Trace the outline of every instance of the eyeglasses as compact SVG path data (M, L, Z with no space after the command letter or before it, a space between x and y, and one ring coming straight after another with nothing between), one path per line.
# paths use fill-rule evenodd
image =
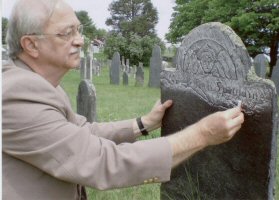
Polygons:
M55 36L60 38L66 41L68 41L74 38L78 32L79 33L81 37L82 36L83 30L83 25L79 25L76 27L68 27L65 31L61 33L51 34L46 33L44 34L38 34L34 33L32 34L28 34L28 35L45 36Z

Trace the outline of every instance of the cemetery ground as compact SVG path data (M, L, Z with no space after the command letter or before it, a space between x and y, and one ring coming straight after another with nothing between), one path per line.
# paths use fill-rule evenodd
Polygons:
M148 85L149 69L144 67L144 76L145 78L143 87L135 87L135 80L133 77L129 77L129 86L122 86L122 80L120 81L120 85L110 85L109 76L109 70L107 66L101 68L101 72L100 76L93 76L93 83L96 89L97 103L97 121L101 122L114 121L133 118L143 115L150 111L157 99L160 99L160 88L149 88ZM128 188L105 191L100 191L88 188L87 191L89 199L108 200L160 200L160 184L149 184L147 185L137 186ZM80 73L76 70L71 70L64 78L62 82L62 86L65 90L70 98L73 109L76 111L76 98L78 89L78 85L80 81ZM279 158L277 158L277 162L276 195L275 199L279 199L278 190L279 192ZM158 137L160 134L160 130L153 132L152 137ZM152 136L141 137L140 139L146 139L151 137Z

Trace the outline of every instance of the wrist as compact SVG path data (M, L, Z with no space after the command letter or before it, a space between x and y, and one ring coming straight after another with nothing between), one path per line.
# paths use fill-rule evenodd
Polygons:
M142 135L147 136L148 134L148 132L146 124L144 126L142 119L144 117L140 117L136 118L136 121L139 129Z

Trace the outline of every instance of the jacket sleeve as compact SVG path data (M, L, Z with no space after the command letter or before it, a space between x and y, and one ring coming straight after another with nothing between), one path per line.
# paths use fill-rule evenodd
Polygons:
M95 122L91 123L87 122L85 117L77 114L75 114L76 120L78 126L89 126L91 131L91 134L111 140L118 144L125 142L133 142L136 140L136 136L134 132L133 131L132 123L132 119L128 120L124 120L113 122Z

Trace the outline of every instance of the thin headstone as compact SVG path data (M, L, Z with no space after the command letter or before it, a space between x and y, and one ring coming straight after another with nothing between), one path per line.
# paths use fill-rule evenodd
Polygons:
M174 104L168 109L163 119L162 134L164 136L178 131L198 121L202 118L214 112L228 109L237 106L239 100L242 100L242 107L245 114L245 121L238 133L228 142L220 145L207 147L190 158L172 171L171 181L161 185L161 200L174 199L239 200L249 199L268 200L274 199L275 176L276 169L278 118L277 98L275 90L270 81L257 77L251 65L250 58L246 49L240 38L227 26L220 23L206 23L192 30L184 39L178 51L176 71L163 71L161 81L161 90L162 102L172 98Z
M129 59L126 59L126 70L129 74L130 72Z
M160 46L156 45L155 45L152 52L152 57L150 59L150 66L149 81L148 86L151 87L160 87L160 74L162 70L162 61L161 50Z
M125 70L123 73L123 85L128 85L128 74Z
M268 61L265 55L264 54L261 54L257 55L254 59L253 66L255 67L255 71L258 76L262 78L265 78L266 76L266 70L268 66Z
M119 85L120 81L120 54L117 52L115 52L113 56L113 57L110 70L110 84Z
M81 57L80 62L80 79L82 80L86 79L86 63L84 57Z
M140 62L138 68L137 66L136 75L136 79L135 86L143 86L144 84L144 74L143 67L143 63Z
M92 61L92 57L88 55L86 59L86 79L87 79L91 81L92 81L92 65L93 65Z
M86 79L87 80L82 80L79 85L77 99L77 113L86 117L88 122L92 122L97 120L96 103L96 90L94 86L91 81Z
M272 73L271 79L275 84L277 95L279 95L279 59L277 59L276 65L274 67Z
M122 56L121 65L121 69L122 71L126 71L125 58L126 57Z

